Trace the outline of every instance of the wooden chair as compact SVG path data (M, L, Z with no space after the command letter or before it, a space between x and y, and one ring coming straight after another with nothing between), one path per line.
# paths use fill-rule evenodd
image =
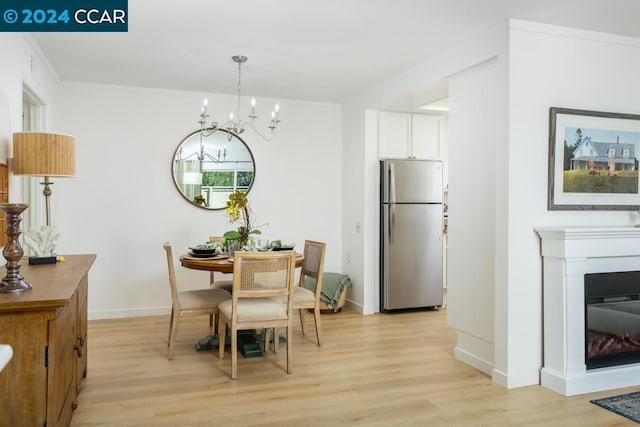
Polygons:
M291 373L292 355L292 336L291 332L292 296L294 285L295 259L295 251L282 251L280 252L235 252L234 259L234 273L232 299L221 302L219 306L219 358L224 359L226 329L229 324L231 341L231 379L237 379L237 331L268 328L285 328L287 339L287 356L286 369L287 373Z
M166 251L172 300L172 306L168 338L168 359L173 360L175 341L180 317L184 315L202 315L206 314L211 315L213 319L217 319L218 311L218 305L223 301L231 298L231 294L225 290L219 289L205 289L182 291L178 291L171 245L167 242L163 246ZM215 329L215 322L210 322L211 334Z
M315 325L318 346L321 346L320 299L326 244L314 241L306 240L304 248L304 259L299 280L299 286L295 287L293 295L293 309L298 310L301 323L302 333L305 334L305 319L304 314L307 309L313 309L313 313ZM306 277L311 278L315 283L315 290L312 291L304 287Z
M233 284L233 280L226 279L220 280L216 280L215 272L211 271L210 274L210 288L223 289L231 293ZM218 243L222 245L226 238L219 236L210 237L210 242Z
M210 274L210 287L216 289L222 289L227 291L231 293L233 286L233 280L231 279L223 279L221 280L216 278L214 274L215 272L211 271Z

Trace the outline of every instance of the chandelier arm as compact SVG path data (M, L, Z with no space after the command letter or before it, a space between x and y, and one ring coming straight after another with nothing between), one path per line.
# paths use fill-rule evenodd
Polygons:
M196 156L199 160L199 152L193 152L187 156L180 159L178 160L184 161L189 160L191 157Z
M212 122L210 126L206 128L201 127L201 136L207 137L211 135L216 132L219 128L220 127L217 122Z
M271 141L274 135L274 128L270 127L269 126L270 131L269 135L266 135L259 131L252 123L248 122L244 124L248 126L257 134L262 138L267 141Z
M213 156L208 153L205 152L203 153L204 157L205 157L211 160L212 162L217 163L221 163L225 162L225 158L221 159L213 157ZM226 158L226 154L225 152L225 156ZM204 160L203 158L202 160Z

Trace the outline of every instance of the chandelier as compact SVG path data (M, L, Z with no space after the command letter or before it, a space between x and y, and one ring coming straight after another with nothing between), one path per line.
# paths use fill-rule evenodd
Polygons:
M274 105L268 127L268 134L261 133L256 127L255 121L258 117L256 114L256 102L255 98L251 98L251 114L247 116L251 121L244 121L240 119L241 80L242 64L246 62L248 58L245 56L236 55L231 58L238 65L237 103L236 114L230 112L228 121L222 125L217 122L206 123L209 117L207 113L208 99L204 99L199 122L201 135L208 136L212 134L222 127L229 132L229 140L231 140L232 134L240 135L245 131L245 127L249 127L256 133L264 139L268 141L272 139L275 130L278 126L280 122L279 117L279 104Z
M203 131L201 127L201 131L199 134L199 150L190 154L183 158L183 150L182 145L178 152L176 160L181 161L185 161L190 159L195 156L202 166L202 162L225 163L227 154L227 148L225 145L223 148L217 147L217 156L210 154L205 151L205 146L204 142L203 137L210 136L217 128L213 132L210 128Z

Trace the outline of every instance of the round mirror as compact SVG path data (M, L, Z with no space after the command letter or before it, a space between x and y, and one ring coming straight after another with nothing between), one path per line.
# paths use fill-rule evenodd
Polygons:
M254 181L255 175L255 164L253 155L245 142L237 135L224 129L207 129L203 131L196 130L185 137L175 151L172 166L172 173L176 187L183 197L196 206L206 209L225 209L229 194L239 190L248 193Z

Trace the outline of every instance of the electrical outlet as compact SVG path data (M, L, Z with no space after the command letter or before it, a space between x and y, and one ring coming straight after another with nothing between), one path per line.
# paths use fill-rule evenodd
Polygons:
M351 263L351 253L349 252L347 252L346 257L346 261L347 263Z
M360 233L361 231L361 224L360 222L356 222L355 225L355 229L356 233Z

